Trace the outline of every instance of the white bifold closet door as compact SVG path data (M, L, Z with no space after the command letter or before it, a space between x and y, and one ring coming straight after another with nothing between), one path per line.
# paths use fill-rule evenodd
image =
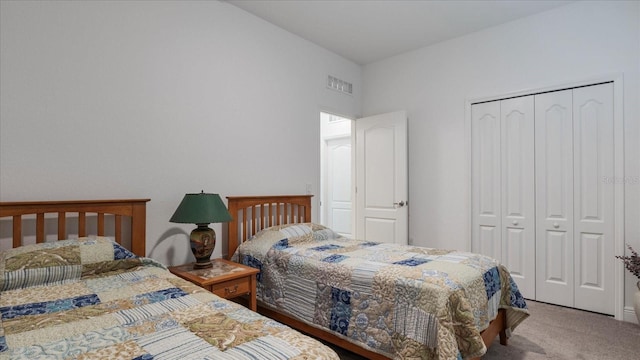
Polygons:
M613 114L613 83L596 85L494 101L472 105L472 250L496 258L507 266L524 297L541 301L609 314L614 314L614 278L612 262L614 258L614 181L608 181L614 174Z
M472 192L473 196L472 205L473 209L472 242L472 250L479 253L502 260L502 252L501 227L502 222L501 207L500 124L500 101L472 105Z
M523 296L535 299L535 218L534 193L534 96L527 96L472 105L472 145L473 209L472 250L496 258L508 267Z
M536 222L537 264L537 300L608 314L613 314L615 308L613 291L614 277L612 262L614 257L614 183L608 180L614 172L613 115L613 84L603 84L543 94L536 96L536 184L537 206Z
M502 241L503 245L502 262L510 271L522 294L526 297L535 298L535 211L534 152L534 96L526 96L500 101L501 111L501 133L502 201Z
M574 270L573 261L574 255L573 206L573 121L572 90L566 90L537 95L535 101L536 119L535 123L536 181L536 227L536 285L537 293L536 300L572 307L574 306L573 288Z

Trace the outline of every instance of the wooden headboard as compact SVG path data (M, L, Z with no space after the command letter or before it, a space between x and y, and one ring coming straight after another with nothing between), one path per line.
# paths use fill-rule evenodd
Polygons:
M9 218L12 223L13 248L23 245L23 216L35 215L36 221L36 243L45 242L45 214L54 214L57 218L57 239L61 240L67 238L67 220L68 214L77 214L78 222L78 237L87 236L87 214L97 214L97 236L105 236L105 215L111 215L115 217L114 233L116 242L122 243L122 217L131 217L131 251L140 256L145 256L146 228L146 203L151 199L119 199L117 200L89 200L67 201L21 202L0 202L0 220L4 222Z
M267 227L285 224L311 222L311 197L314 195L277 195L273 196L228 196L228 209L233 219L228 225L228 254L227 258L231 257L241 243L249 239L259 231Z

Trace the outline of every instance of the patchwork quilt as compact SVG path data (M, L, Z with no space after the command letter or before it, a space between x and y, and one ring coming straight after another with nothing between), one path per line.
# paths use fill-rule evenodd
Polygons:
M353 240L340 236L328 228L315 224L278 225L264 230L239 247L233 260L258 269L258 300L262 305L293 317L310 325L330 331L346 340L391 358L440 359L456 359L480 356L487 351L480 334L497 315L498 309L506 309L508 331L512 330L529 315L525 302L507 269L492 258L473 253Z
M324 345L285 326L234 303L223 299L171 274L166 268L150 259L139 258L107 238L94 237L32 245L0 252L0 359L204 359L338 359L336 353Z

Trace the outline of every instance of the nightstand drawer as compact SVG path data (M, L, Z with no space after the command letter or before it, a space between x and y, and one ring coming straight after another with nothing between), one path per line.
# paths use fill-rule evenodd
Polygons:
M226 281L218 284L213 284L210 291L219 296L225 298L232 298L241 295L247 294L251 292L250 281L249 277L244 278Z

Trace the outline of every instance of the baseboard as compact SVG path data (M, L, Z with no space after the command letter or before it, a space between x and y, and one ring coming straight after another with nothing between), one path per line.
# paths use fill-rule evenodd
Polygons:
M633 307L630 307L626 306L628 307L624 307L623 314L623 321L628 322L634 323L638 324L638 320L637 318Z

